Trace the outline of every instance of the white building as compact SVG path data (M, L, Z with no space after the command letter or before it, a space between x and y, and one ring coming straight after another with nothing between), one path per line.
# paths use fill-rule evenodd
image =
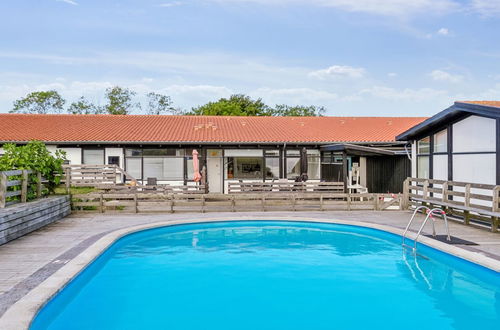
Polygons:
M466 102L456 102L452 106L404 132L395 138L399 141L411 141L412 176L421 178L497 185L500 184L500 101L468 101Z

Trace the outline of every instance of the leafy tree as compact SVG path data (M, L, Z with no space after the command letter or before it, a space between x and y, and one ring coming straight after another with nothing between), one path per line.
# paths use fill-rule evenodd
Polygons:
M42 114L53 113L60 113L63 109L63 107L66 101L62 98L58 92L53 90L48 91L44 91L32 92L25 97L15 101L14 100L13 109L9 112L14 113Z
M160 94L152 92L147 94L148 101L147 114L154 115L159 115L169 113L175 114L177 111L172 105L173 103L170 96Z
M55 187L60 183L60 175L63 173L62 166L66 158L64 152L59 150L54 154L50 153L42 142L38 141L30 141L29 143L23 146L17 146L11 143L3 145L4 153L0 158L0 171L9 170L20 170L27 169L41 173L44 178L48 181L47 187L49 192L53 192ZM28 195L32 197L34 194L32 186ZM37 177L33 174L34 177L30 179L35 181Z
M302 105L295 106L291 106L282 104L280 105L276 105L274 109L272 109L272 115L275 116L322 116L325 112L325 107L309 106L300 106Z
M97 106L96 106L82 96L76 101L72 103L71 104L67 110L68 113L73 114L99 114L103 112L103 109Z
M250 97L242 94L234 94L236 95L231 95L229 99L223 98L215 102L210 102L204 105L192 109L192 111L187 114L194 115L202 115L225 116L263 116L270 115L271 110L260 98L256 100L251 99Z
M105 94L108 103L104 107L104 113L115 115L126 115L131 113L135 109L140 109L140 103L133 103L133 98L136 94L135 92L129 89L116 86L111 88L107 88Z

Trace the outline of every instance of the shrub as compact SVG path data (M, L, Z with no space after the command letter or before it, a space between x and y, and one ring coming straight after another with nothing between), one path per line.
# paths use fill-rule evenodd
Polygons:
M18 146L14 144L5 144L3 147L4 151L4 155L0 157L0 171L15 170L31 170L35 172L40 172L41 174L48 182L46 186L51 194L60 182L61 175L63 174L62 165L66 159L65 152L58 150L53 154L47 150L45 144L39 141L30 141L29 143L23 146ZM29 181L36 182L36 174L33 174Z

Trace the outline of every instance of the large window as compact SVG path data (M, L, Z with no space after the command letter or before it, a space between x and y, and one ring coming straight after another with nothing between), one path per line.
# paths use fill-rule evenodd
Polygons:
M263 157L227 157L227 179L258 179L262 180L263 176Z
M436 153L446 153L447 151L447 131L446 129L434 134L434 139L433 152Z
M158 180L184 180L184 158L168 157L143 157L143 176L145 180L149 178L155 178Z
M269 180L279 179L280 177L280 161L279 154L280 156L279 150L266 150L264 151L265 159L265 178Z
M286 150L286 178L289 179L294 179L299 176L301 175L300 162L300 150Z
M428 179L429 177L429 156L419 156L417 159L418 162L417 167L417 177L419 178Z
M98 165L103 165L104 163L104 149L83 149L83 164Z
M193 179L192 149L158 148L146 148L144 149L138 148L125 149L125 169L129 174L139 180L146 180L149 178L155 178L159 181L181 181ZM200 156L200 166L202 163Z
M125 160L125 165L127 173L128 173L137 180L142 180L142 158L133 158L127 157Z
M428 179L430 174L429 172L430 162L430 137L425 137L417 142L417 178L423 178Z
M319 180L320 178L320 152L319 150L309 149L311 150L307 150L307 155L308 169L307 173L308 175L308 179L313 180Z
M418 141L417 146L417 153L420 154L429 154L430 152L430 137L426 137Z

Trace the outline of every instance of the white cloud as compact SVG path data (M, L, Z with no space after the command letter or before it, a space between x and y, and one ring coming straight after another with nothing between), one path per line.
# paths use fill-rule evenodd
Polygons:
M178 6L183 5L183 2L179 1L174 1L170 2L159 4L159 7L166 7L166 8Z
M362 12L374 14L393 16L406 16L418 13L444 13L454 10L459 7L456 2L452 0L207 0L222 3L256 3L270 5L292 5L290 4L301 5L330 7L352 12Z
M57 0L55 1L62 2L63 2L67 4L73 5L75 6L79 4L75 1L71 0Z
M335 93L309 88L274 88L264 87L251 91L249 94L254 97L261 97L266 102L273 105L276 104L292 104L315 105L322 105L330 103L338 99L340 97Z
M500 13L500 0L472 0L471 5L472 9L477 12L485 16L490 16L499 15Z
M320 79L335 78L347 77L348 78L362 78L365 74L365 68L359 68L348 66L335 65L328 68L310 72L308 76Z
M442 35L445 36L449 35L449 30L446 28L442 28L438 30L437 33L438 35Z
M387 74L389 78L390 77L393 78L398 76L398 74L393 72Z
M432 89L430 88L412 89L408 88L402 89L396 89L391 87L383 86L374 86L367 89L360 90L359 95L369 95L378 98L390 100L395 101L407 100L408 101L416 101L420 102L423 101L430 100L447 95L446 91Z
M433 80L437 81L441 81L453 83L458 83L462 81L463 81L463 76L459 75L452 74L442 70L433 70L429 75L431 76Z

